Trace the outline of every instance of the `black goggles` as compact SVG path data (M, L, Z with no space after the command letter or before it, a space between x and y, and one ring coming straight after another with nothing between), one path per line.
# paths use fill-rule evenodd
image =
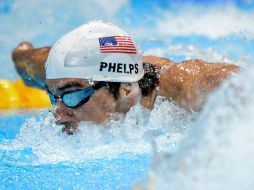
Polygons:
M60 99L66 106L72 108L76 108L84 104L89 101L90 97L95 93L95 91L106 85L106 82L99 82L94 85L86 88L84 88L73 90L67 91L60 95L55 95L51 92L49 91L47 87L46 88L52 105L56 105L56 101Z

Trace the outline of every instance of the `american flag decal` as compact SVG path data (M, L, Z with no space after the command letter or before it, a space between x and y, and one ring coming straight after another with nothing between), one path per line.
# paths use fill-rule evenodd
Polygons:
M120 53L133 54L137 54L137 51L135 46L131 38L126 36L112 36L108 37L103 37L99 38L99 42L101 53Z

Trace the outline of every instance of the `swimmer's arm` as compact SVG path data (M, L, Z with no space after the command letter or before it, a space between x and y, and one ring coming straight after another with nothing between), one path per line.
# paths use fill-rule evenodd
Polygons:
M159 95L163 96L176 103L180 106L188 110L196 111L200 111L204 105L207 99L207 95L216 90L221 84L224 81L231 75L236 73L240 71L240 67L233 64L215 63L208 63L204 61L198 60L188 60L190 61L185 61L179 64L174 65L161 68L160 82Z
M22 78L26 85L38 88L43 89L45 85L45 70L44 66L48 56L49 50L50 52L50 47L38 48L33 48L32 44L26 42L18 45L18 47L13 50L12 54L12 58L14 62L15 66L16 69L18 73Z

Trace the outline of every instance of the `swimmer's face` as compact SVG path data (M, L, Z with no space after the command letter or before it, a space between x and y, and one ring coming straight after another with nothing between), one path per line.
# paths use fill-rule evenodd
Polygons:
M90 98L86 103L81 105L76 108L71 108L66 106L61 100L57 100L56 104L56 108L54 114L56 120L56 124L62 125L66 126L63 129L64 132L71 133L77 128L80 121L92 121L97 123L101 123L107 119L111 114L115 112L116 99L114 98L113 94L110 93L106 87L101 87L100 89L96 90L94 94L92 94ZM67 91L80 89L92 86L87 80L81 79L73 79L69 78L67 79L50 79L46 80L46 84L50 92L57 96L62 94Z

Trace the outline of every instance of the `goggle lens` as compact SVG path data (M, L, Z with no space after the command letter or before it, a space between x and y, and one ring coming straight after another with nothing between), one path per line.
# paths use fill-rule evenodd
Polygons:
M75 107L81 104L81 103L85 103L89 100L90 96L94 93L94 90L91 86L91 88L79 90L67 93L63 95L62 100L65 105L69 107Z
M47 91L49 95L50 100L52 105L56 105L57 99L61 99L64 104L68 107L74 108L87 102L90 98L90 97L95 91L96 90L100 88L106 84L105 82L100 82L95 85L96 86L91 86L87 88L81 89L76 90L68 91L59 96L57 96L53 94L48 90ZM47 87L46 88L47 90Z

